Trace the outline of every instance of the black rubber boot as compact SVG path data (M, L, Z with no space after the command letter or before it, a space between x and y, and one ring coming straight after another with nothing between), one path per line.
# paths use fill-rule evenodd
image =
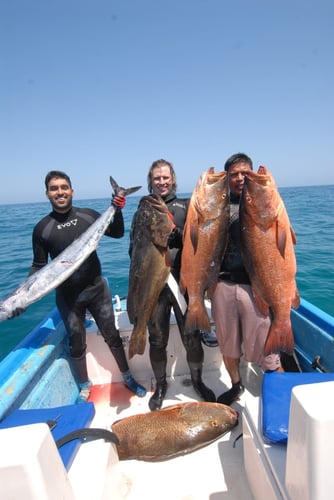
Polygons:
M163 383L157 383L155 392L154 393L151 397L149 401L149 407L151 411L160 410L167 391L167 382Z
M166 360L156 361L151 358L151 363L153 371L155 376L156 382L156 388L154 393L151 397L149 401L149 407L151 411L159 410L161 407L167 391L166 371L166 367L167 363Z
M244 387L241 382L240 380L238 383L232 385L232 388L219 396L217 399L217 402L223 404L230 406L233 402L238 400L243 393L244 391Z
M90 395L92 384L88 377L86 358L85 354L79 358L71 357L71 360L76 372L80 390L77 400L78 403L82 403L87 401Z
M86 360L86 356L84 353L80 358L71 357L71 361L75 370L77 377L78 380L80 384L88 382L88 376Z
M203 383L202 378L202 363L198 363L188 362L189 367L190 369L192 384L196 392L204 401L211 402L216 402L216 398L214 392Z

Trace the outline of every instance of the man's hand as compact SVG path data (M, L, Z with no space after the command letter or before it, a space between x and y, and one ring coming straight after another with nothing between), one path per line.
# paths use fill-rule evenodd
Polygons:
M125 196L121 195L114 195L113 194L111 203L116 207L121 209L124 208L125 204L126 204L126 200Z

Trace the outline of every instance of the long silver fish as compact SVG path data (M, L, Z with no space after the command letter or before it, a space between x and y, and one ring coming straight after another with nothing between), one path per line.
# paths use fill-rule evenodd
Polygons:
M24 309L44 296L57 287L76 271L87 258L97 247L100 240L107 228L115 213L116 207L112 204L81 236L75 240L54 259L48 264L27 278L10 296L0 303L0 322L10 318L14 310L19 308ZM110 182L115 194L126 196L139 190L141 186L129 188L124 188L118 185L116 181L110 176Z

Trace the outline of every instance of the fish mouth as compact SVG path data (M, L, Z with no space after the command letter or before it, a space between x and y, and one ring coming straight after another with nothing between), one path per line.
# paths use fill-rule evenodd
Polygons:
M205 185L205 183L212 185L223 179L227 177L227 172L223 171L217 172L214 171L214 167L209 167L209 169L200 177L201 183L201 185Z
M155 194L149 194L151 195L144 196L142 199L142 201L146 201L155 209L162 213L168 212L167 211L167 207L159 195Z
M208 183L213 184L222 179L226 177L227 173L224 171L220 171L222 172L208 172L207 181Z
M271 183L271 177L270 175L265 167L259 167L259 168L258 172L250 171L248 171L245 177L245 184L253 183L255 184L259 184L265 186Z

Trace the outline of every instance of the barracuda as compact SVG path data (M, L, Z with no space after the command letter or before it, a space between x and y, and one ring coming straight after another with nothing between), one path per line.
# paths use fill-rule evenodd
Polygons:
M26 309L30 305L39 300L51 291L56 288L74 273L80 266L97 247L101 238L106 230L115 213L115 208L112 204L85 232L48 264L27 278L19 287L14 290L10 296L0 303L0 322L11 318L12 312L18 308ZM124 188L118 185L116 181L110 176L110 182L115 194L126 196L139 190L141 186L129 188Z

